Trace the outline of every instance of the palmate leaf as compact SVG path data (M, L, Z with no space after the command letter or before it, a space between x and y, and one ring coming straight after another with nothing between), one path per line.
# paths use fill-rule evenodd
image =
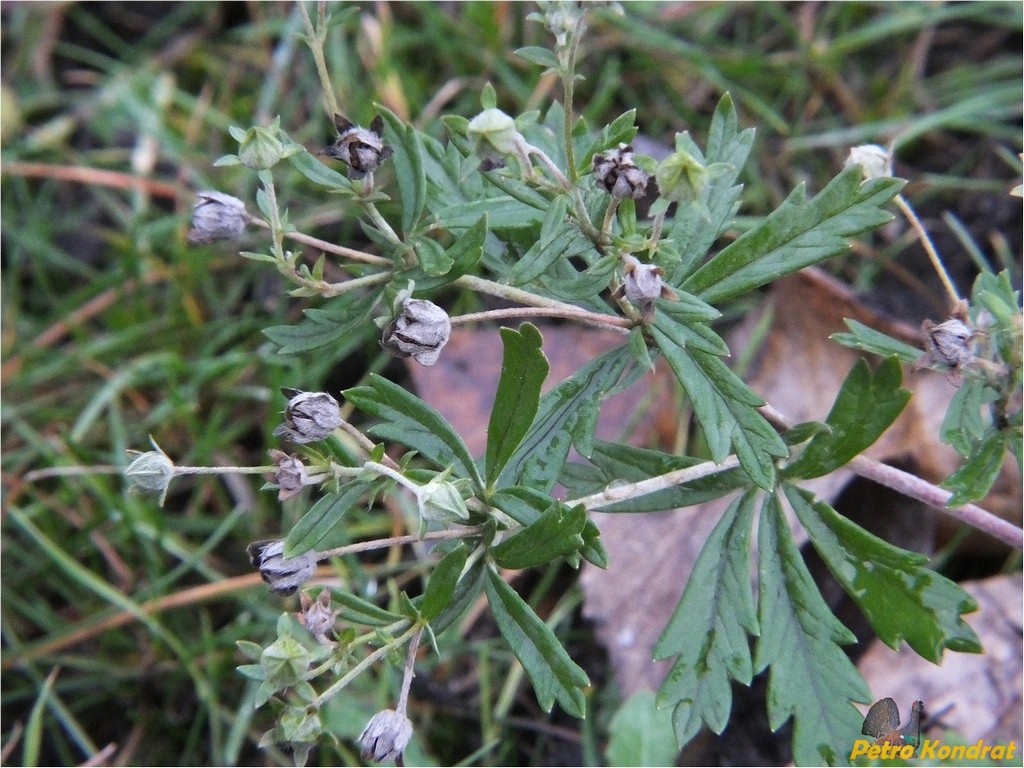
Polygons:
M799 187L773 212L758 225L727 246L682 282L681 288L712 304L743 293L785 275L845 252L849 247L848 238L881 225L892 219L892 215L880 207L896 196L903 183L900 179L884 178L862 181L862 169L854 166L841 171L813 200L806 201L803 187Z
M486 460L487 481L490 485L498 478L505 465L531 427L539 405L541 388L549 370L548 362L542 351L542 337L536 327L529 323L522 323L519 332L505 327L500 330L504 348L501 374L489 421Z
M955 583L926 568L927 557L901 549L871 534L841 515L825 502L815 501L813 493L786 483L783 487L786 496L825 563L861 609L880 639L895 649L903 639L921 656L938 664L945 648L958 651L981 652L981 647L975 633L959 616L978 609L973 599Z
M539 704L544 711L550 712L556 700L568 714L581 718L585 716L585 699L582 689L590 684L587 674L573 661L552 631L524 600L506 583L494 569L487 570L485 586L491 611L499 630L528 675L536 693Z
M863 717L850 701L870 702L870 692L859 673L839 645L856 642L856 638L828 609L794 542L779 500L774 494L765 499L759 524L759 621L761 635L756 647L754 666L756 674L770 667L767 704L770 727L775 731L793 716L793 754L796 765L833 765L846 763L853 740L860 732Z
M654 649L654 658L677 656L658 693L658 706L672 706L674 731L679 746L687 744L705 723L719 735L727 724L732 702L730 678L748 686L752 678L752 664L747 635L758 633L750 576L750 536L756 492L748 491L731 504L710 534L695 564L679 603Z

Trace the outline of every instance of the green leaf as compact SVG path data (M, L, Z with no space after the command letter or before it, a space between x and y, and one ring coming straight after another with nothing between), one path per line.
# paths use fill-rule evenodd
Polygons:
M527 568L545 564L559 557L569 555L580 550L585 543L581 534L587 519L586 511L581 504L571 508L554 500L535 521L491 549L495 562L503 568L516 569Z
M785 483L785 494L819 554L840 583L856 602L880 638L895 649L903 639L921 656L937 664L941 661L944 648L964 652L981 652L981 647L972 629L959 616L978 609L973 599L955 583L924 567L927 557L898 548L871 534L841 515L826 503L814 500L813 493Z
M361 410L383 421L369 429L370 434L399 443L416 450L440 469L454 464L459 475L471 478L481 493L484 488L484 483L468 450L461 438L444 418L426 403L400 386L376 374L371 374L368 385L352 388L343 392L344 397Z
M973 449L966 462L939 485L944 488L953 492L953 496L946 502L948 506L953 507L980 500L986 496L998 477L1010 436L1003 432L993 431L982 440L974 444Z
M585 699L582 689L590 684L588 676L570 657L552 631L517 593L492 569L487 570L485 586L492 613L499 630L531 680L541 708L546 712L550 712L556 700L568 714L580 718L585 716Z
M542 351L542 336L531 323L523 323L518 332L507 327L499 330L505 347L500 379L489 419L486 463L488 484L492 485L531 427L539 405L541 388L549 370L548 362Z
M773 212L758 225L727 246L682 282L680 287L714 305L785 275L842 253L849 249L848 238L881 225L892 219L892 215L880 207L897 195L903 181L892 178L880 178L862 182L860 167L850 167L841 172L812 201L806 201L803 188L799 187Z
M357 296L353 293L328 300L323 307L304 310L305 318L300 324L288 326L273 326L262 330L265 336L279 346L278 354L298 354L342 342L332 353L340 359L352 348L360 344L374 329L369 317L377 301L376 297Z
M506 465L497 484L502 486L522 484L544 492L550 491L564 466L570 446L574 443L583 456L589 455L592 448L593 433L601 399L615 388L630 368L636 368L625 344L607 352L581 368L572 376L544 395L532 426Z
M971 455L978 443L983 440L993 426L987 416L986 406L998 397L998 393L979 378L971 376L966 378L950 400L940 431L940 440L953 446L956 451L965 458Z
M545 67L558 70L560 66L557 56L549 49L537 46L528 46L516 49L515 54L527 61Z
M559 261L564 261L576 256L594 251L593 245L574 224L564 219L565 205L563 196L550 210L555 214L561 208L561 216L549 237L545 237L543 230L541 236L516 262L505 278L510 285L522 285L536 279L549 270L552 265ZM551 213L545 219L544 229L552 221Z
M900 388L902 375L900 363L894 356L881 363L873 373L865 360L859 358L845 379L825 422L830 429L818 433L812 438L798 458L785 467L783 475L788 478L811 478L823 476L842 466L875 442L900 414L911 397L910 391Z
M765 489L771 489L775 481L774 458L788 455L788 449L777 433L755 408L764 402L755 394L716 356L698 349L689 350L655 324L651 329L653 338L688 395L696 417L701 426L713 459L720 464L726 457L732 444L743 468L754 482Z
M456 548L444 556L435 566L428 582L420 608L420 613L424 619L431 620L438 616L451 602L467 559L466 547L460 543Z
M869 352L886 357L896 355L902 363L911 364L922 354L922 350L892 338L855 320L845 319L844 321L852 333L837 333L830 335L830 339L844 346L851 348Z
M616 712L609 724L609 739L605 755L607 764L615 766L665 766L676 765L679 749L671 732L671 713L667 710L660 710L656 707L654 692L642 689L629 697Z
M353 482L343 487L339 493L331 493L320 498L303 516L290 531L285 541L284 557L294 557L315 549L329 535L334 532L349 509L357 503L362 495L368 491L368 484L360 482Z
M395 613L382 608L375 604L342 590L332 590L332 599L342 606L339 616L343 620L367 626L386 626L404 618L401 614Z
M456 280L473 269L483 256L483 248L488 232L486 214L475 223L463 232L458 238L445 252L445 258L450 264L442 274L433 276L427 274L425 265L418 265L395 274L393 284L404 286L412 279L415 283L415 295L418 297L436 290Z
M618 259L613 254L599 259L582 271L578 271L569 261L557 260L547 274L537 278L536 283L539 287L562 299L573 301L592 299L606 289L610 283L618 265ZM608 311L607 305L593 308L598 311Z
M412 243L417 256L420 268L430 277L441 277L447 275L454 263L453 259L448 255L442 245L429 237L418 237Z
M682 746L689 742L705 722L717 735L725 729L732 704L730 678L748 686L752 678L752 664L747 634L758 634L751 584L750 537L756 496L750 490L731 504L714 528L703 547L672 616L654 648L654 659L677 656L658 693L659 706L673 705L673 722L677 743Z
M440 633L453 623L472 605L477 602L478 598L484 589L484 574L487 569L484 558L478 558L467 570L457 582L451 598L443 609L430 623L430 628L436 633Z
M328 191L342 194L348 197L355 198L357 195L350 179L327 166L307 151L303 151L288 157L288 162L298 171L309 180Z
M504 512L517 522L524 526L529 526L536 522L539 518L553 503L551 497L545 493L523 486L514 486L500 489L487 498L489 503ZM579 550L579 554L598 567L604 568L607 564L607 553L600 539L600 532L596 524L587 517L582 529L583 546ZM572 564L573 558L571 553L566 557Z
M835 618L824 601L793 540L781 504L774 494L765 499L759 525L759 621L761 635L756 647L754 666L755 675L770 667L767 703L770 728L775 731L793 716L793 754L796 765L827 765L846 764L853 740L860 732L863 716L850 702L870 702L871 694L859 673L839 645L856 642L855 636Z
M423 146L418 133L412 126L406 125L393 113L381 104L375 104L376 109L383 119L386 144L392 148L393 152L391 163L394 169L401 199L402 232L407 236L413 232L425 205L426 189L426 178L424 169Z
M499 230L529 229L536 226L542 221L542 210L503 195L502 196L480 199L458 204L436 211L434 219L438 226L454 230L471 227L482 215L487 215L491 228Z

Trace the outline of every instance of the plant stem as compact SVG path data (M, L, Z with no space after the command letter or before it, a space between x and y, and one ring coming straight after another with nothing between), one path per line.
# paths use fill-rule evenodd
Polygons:
M638 482L611 486L597 493L564 502L569 507L583 504L588 511L599 511L601 507L671 488L698 479L730 470L739 466L739 460L734 456L729 456L720 464L710 461L686 468L676 470Z
M588 325L609 328L618 331L624 331L632 326L631 321L621 317L590 312L582 309L525 307L526 308L505 308L466 314L452 317L451 324L457 324L506 318L527 317L552 317L573 320Z
M454 281L456 285L464 288L533 307L550 308L556 308L578 312L579 308L571 304L554 299L549 298L518 288L471 275L465 274Z
M897 194L894 201L914 229L931 262L954 306L959 302L960 298L927 232L911 206L901 194Z
M318 708L339 692L360 674L377 661L386 656L395 648L399 647L403 644L414 634L422 630L412 625L404 634L371 653L361 661L350 669L346 674L322 692L311 704Z
M327 32L326 17L326 2L320 0L317 5L318 18L315 30L306 8L304 0L297 0L296 4L303 18L307 33L307 43L312 53L319 78L329 117L341 114L330 78L323 50Z
M295 231L283 232L285 237L295 241L312 246L326 252L365 263L384 266L391 266L392 262L387 258L338 245ZM273 229L267 222L255 216L249 215L247 219L248 223L268 229Z
M423 630L421 625L411 639L407 651L407 657L403 675L403 681L398 702L395 710L400 714L405 714L407 706L408 696L412 679L414 676L414 666L415 660Z
M478 527L463 529L455 529L427 532L422 537L412 534L356 543L317 553L317 560L321 561L334 557L386 548L430 540L436 540L466 538L471 538L480 534L482 529Z

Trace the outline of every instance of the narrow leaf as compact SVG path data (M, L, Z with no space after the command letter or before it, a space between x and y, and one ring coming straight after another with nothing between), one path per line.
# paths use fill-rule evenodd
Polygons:
M402 205L402 232L407 236L412 233L424 207L426 191L426 178L424 170L423 147L417 131L411 126L406 126L393 112L378 103L376 107L384 122L384 136L386 144L392 148L393 154L390 161L394 169Z
M582 689L590 684L588 676L570 657L552 631L517 593L492 569L487 570L485 586L492 613L499 630L531 680L541 708L546 712L550 712L556 700L568 714L580 718L585 716L585 699Z
M317 548L321 541L334 532L350 508L358 502L361 496L367 492L368 485L361 482L353 482L343 487L340 492L326 495L317 500L289 532L285 542L284 557L295 557Z
M491 549L495 562L503 568L518 569L533 567L547 563L557 558L579 551L585 542L581 534L587 519L586 512L581 504L571 508L558 502L553 502L534 522Z
M793 754L796 765L834 765L847 763L853 739L859 734L863 717L850 701L869 702L872 697L863 679L839 645L855 643L856 637L835 618L824 601L793 540L781 504L774 494L765 499L759 525L759 623L761 635L756 648L754 666L755 674L770 668L767 704L770 728L775 731L793 717Z
M788 478L811 478L823 476L842 466L875 442L900 414L910 398L911 392L900 388L902 376L900 362L893 356L881 363L873 373L865 360L859 358L845 379L825 422L830 429L819 432L812 438L798 458L785 467L784 476Z
M641 690L628 697L609 722L609 739L605 755L608 766L663 766L676 765L679 749L671 733L671 712L657 709L654 692L647 690Z
M347 177L327 166L307 151L303 151L288 157L288 162L305 177L319 186L331 192L339 193L354 198L356 194L352 182Z
M557 70L560 66L558 59L554 53L547 48L536 46L529 46L516 49L515 54L521 58L532 63Z
M504 354L500 378L489 421L486 463L488 485L492 484L531 427L539 405L541 388L549 370L548 362L542 351L542 336L531 323L523 323L518 332L507 327L500 330L504 348Z
M911 364L921 355L922 351L910 345L892 338L855 320L847 319L844 320L851 333L834 333L828 338L847 347L869 352L887 357L895 354L903 363Z
M504 512L517 522L524 526L531 526L551 506L552 500L548 494L523 486L514 486L500 489L491 495L488 500L490 504ZM605 568L607 564L607 553L600 539L600 530L592 520L586 517L581 533L584 542L578 553L597 567ZM572 553L568 553L567 558L575 567Z
M747 634L758 634L750 575L750 537L756 493L748 491L729 506L706 541L673 614L654 649L654 658L677 656L658 693L658 705L675 707L673 719L676 738L680 747L688 743L699 730L703 721L718 735L725 729L732 704L730 678L748 686L752 678L752 664Z
M451 602L467 559L466 547L460 543L455 549L445 555L435 566L428 582L420 608L421 616L428 621L438 616Z
M955 583L925 567L927 557L898 548L871 534L841 515L826 503L815 500L811 492L785 483L785 494L819 554L840 583L856 602L880 638L895 649L903 639L921 656L935 663L940 663L944 647L958 651L981 652L976 634L959 616L978 609L973 599Z
M347 390L342 394L359 409L383 421L369 429L370 434L400 443L416 450L441 469L454 464L460 476L472 478L479 491L483 490L484 484L476 465L462 439L442 416L422 400L398 385L373 373L368 384Z
M375 604L342 590L332 590L332 599L342 606L339 617L347 621L368 626L385 626L403 618L400 614L389 611L380 607Z

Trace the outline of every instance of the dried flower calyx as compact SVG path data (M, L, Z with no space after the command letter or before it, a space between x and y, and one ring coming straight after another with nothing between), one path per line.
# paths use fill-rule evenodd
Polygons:
M262 540L251 543L246 549L253 567L257 569L263 579L276 594L291 595L315 573L317 560L316 551L311 551L299 556L288 558L284 557L284 541L280 539L274 540Z
M169 485L175 474L175 465L150 436L150 441L154 451L143 452L128 450L128 454L134 458L124 472L132 490L138 492L160 492L159 506L163 506L167 493Z
M300 601L301 611L295 615L300 622L320 643L329 644L327 635L333 627L340 609L331 610L331 591L325 587L314 601L306 592L300 593Z
M364 759L372 759L377 762L396 760L401 757L413 733L412 722L402 713L388 709L379 712L373 716L358 739Z
M633 147L621 142L616 148L594 155L592 163L594 173L597 180L614 198L621 199L629 198L638 199L644 196L650 177L649 173L636 165L633 159Z
M934 365L949 371L951 381L958 384L961 378L962 369L973 360L972 343L977 333L970 325L966 302L961 301L956 306L951 317L942 323L936 324L927 319L922 322L922 329L927 338L925 353L915 361L914 367L919 368Z
M381 343L383 347L401 357L412 356L415 361L426 366L433 366L439 358L441 350L448 342L451 330L450 319L445 311L431 301L409 298L407 292L402 291L396 302L397 315L384 326Z
M278 500L282 501L297 494L307 482L308 477L305 466L297 456L287 454L275 448L267 452L277 468L268 477L269 481L278 485L279 489Z
M331 435L343 422L338 402L329 394L322 392L305 392L283 387L281 392L290 398L285 410L285 420L274 431L274 436L283 436L296 443L308 443L322 440Z
M238 238L243 232L248 219L244 203L237 198L217 191L203 191L197 193L192 213L192 225L186 237L188 243L193 245L210 243L221 240L233 240Z
M645 321L649 322L653 315L654 303L657 298L677 299L677 294L663 282L664 269L659 266L651 264L644 264L631 255L624 255L624 276L622 285L613 293L613 297L619 298L623 295L642 312Z
M372 172L393 154L393 149L383 143L383 121L379 115L374 118L369 129L355 125L344 116L335 114L333 119L339 134L332 145L324 149L322 153L346 163L349 167L352 178L361 179Z

